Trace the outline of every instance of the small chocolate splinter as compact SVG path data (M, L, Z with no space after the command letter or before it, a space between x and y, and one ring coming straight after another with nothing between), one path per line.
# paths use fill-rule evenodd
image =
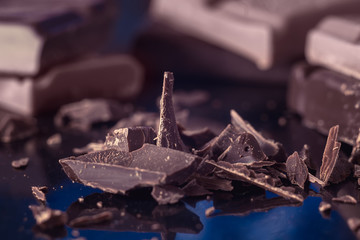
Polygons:
M360 130L359 128L359 133L355 142L355 145L353 147L350 158L349 157L349 162L356 164L360 164Z
M46 194L48 190L49 189L45 186L41 187L32 186L31 189L32 189L32 193L36 199L42 203L45 203L46 201L45 193Z
M343 196L332 198L332 201L343 203L352 204L357 204L357 200L352 196L348 195L345 195Z
M300 158L298 154L299 153L295 151L294 153L287 158L286 165L286 171L289 179L292 184L297 184L300 188L304 189L304 185L308 178L308 170L306 164Z
M27 158L23 158L16 160L12 161L11 164L13 168L20 169L25 169L27 166L29 162L29 158L25 157Z
M339 128L339 125L337 125L332 127L329 131L329 132L322 160L322 164L320 168L320 179L324 182L325 186L328 182L333 171L339 156L339 152L341 144L341 143L337 141Z
M162 95L160 101L160 120L158 133L157 138L157 146L175 149L178 150L183 151L187 150L183 142L180 137L179 131L177 126L173 104L172 99L173 86L174 82L174 77L172 72L165 72L164 75Z

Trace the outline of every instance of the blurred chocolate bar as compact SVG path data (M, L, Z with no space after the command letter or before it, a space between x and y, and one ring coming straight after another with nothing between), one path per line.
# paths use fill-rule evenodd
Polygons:
M337 71L345 75L354 77L360 79L360 10L358 15L342 16L334 16L328 17L321 21L316 28L311 31L308 35L306 49L306 55L307 59L311 64L324 66L332 70Z
M44 112L53 110L64 104L86 98L110 98L120 100L130 100L138 95L142 89L143 77L142 66L133 58L127 55L114 55L87 59L73 63L58 66L52 69L44 75L39 76L35 78L25 78L21 79L16 77L0 77L0 106L14 112L25 115L35 115Z
M17 0L5 0L0 2L0 50L1 54L0 63L0 72L7 74L14 74L22 76L32 76L37 75L40 71L56 64L88 54L100 49L105 43L110 32L115 8L112 0L29 0L25 1Z
M359 80L333 71L318 67L315 67L305 63L299 63L293 70L289 85L287 102L290 109L300 114L303 118L303 123L308 127L313 128L326 135L330 128L335 125L339 125L339 131L338 136L340 140L351 145L355 145L360 127L360 87Z
M154 18L160 21L165 22L178 30L243 56L254 62L261 69L269 69L276 63L285 62L303 55L306 35L307 31L313 27L324 17L330 14L345 14L358 13L360 8L360 1L354 0L304 0L300 1L294 0L239 0L235 1L223 0L185 0L181 1L171 0L156 0L152 2L151 12Z

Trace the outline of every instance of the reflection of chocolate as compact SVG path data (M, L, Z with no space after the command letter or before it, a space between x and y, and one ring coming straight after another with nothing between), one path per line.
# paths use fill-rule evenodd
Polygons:
M48 189L46 186L40 187L33 186L31 187L33 196L39 201L44 204L46 202L46 198L45 194L47 193Z
M288 90L287 103L290 109L300 114L303 118L303 122L306 126L317 130L326 135L331 127L335 125L339 125L339 140L351 145L355 145L360 126L360 87L359 80L328 70L312 66L302 63L294 67L290 81Z
M198 216L187 209L183 203L179 203L171 205L165 205L159 206L154 200L145 198L127 197L105 193L95 193L84 198L83 203L77 202L72 203L66 211L69 217L69 223L82 223L76 227L83 229L94 229L101 230L124 231L149 232L173 232L190 233L194 234L200 232L202 225ZM96 204L99 200L103 203L103 207L99 209ZM89 221L92 219L97 219L100 221ZM87 219L87 224L85 221Z

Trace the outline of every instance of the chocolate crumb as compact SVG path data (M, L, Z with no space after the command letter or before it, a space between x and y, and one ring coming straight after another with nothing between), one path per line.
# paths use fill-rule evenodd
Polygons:
M13 168L20 169L24 169L28 166L29 160L29 159L27 156L26 158L22 158L17 160L12 161L11 164Z
M352 196L348 195L343 195L345 196L336 197L332 198L332 201L337 202L351 204L357 204L357 200Z
M322 201L321 203L320 201L319 208L318 206L319 211L324 218L329 218L331 209L331 204L327 202Z
M30 205L29 207L33 214L36 221L36 223L40 228L45 229L49 229L61 226L64 226L67 220L67 215L66 213L59 210L54 210L44 206Z
M48 146L53 147L60 145L62 141L62 138L60 134L58 133L56 134L55 134L49 137L46 142Z
M48 189L46 186L40 187L33 186L31 187L33 196L39 201L44 204L46 201L45 193L47 193Z

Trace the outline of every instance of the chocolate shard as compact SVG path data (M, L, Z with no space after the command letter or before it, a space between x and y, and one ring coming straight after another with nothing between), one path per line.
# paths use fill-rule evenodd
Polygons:
M174 186L168 185L156 185L158 186L154 186L151 193L152 197L161 205L177 203L180 199L184 197L184 192L180 189Z
M353 196L349 195L342 195L344 196L336 197L332 198L332 201L337 202L351 204L357 204L358 202Z
M332 173L333 173L335 165L338 160L341 143L337 141L338 133L339 129L339 125L336 125L329 130L329 132L326 144L323 155L322 162L320 169L320 179L325 183L323 184L327 185Z
M340 125L338 140L354 146L359 132L360 124L360 89L359 80L354 78L348 77L336 72L317 67L311 66L305 63L300 63L294 67L290 79L287 95L287 100L288 108L296 112L302 116L302 123L309 128L315 129L326 136L330 128L335 125Z
M196 177L197 183L198 183L206 189L208 190L215 191L232 191L234 188L232 184L232 181L225 179L217 177L219 176L213 175L211 176L198 176Z
M54 147L54 148L59 146L62 142L62 139L61 134L57 133L52 135L47 139L46 144L50 147Z
M39 201L44 204L46 202L46 198L45 194L47 193L48 189L48 188L44 186L45 187L39 187L33 186L31 187L33 196Z
M181 137L185 144L195 149L199 149L214 138L216 137L215 133L214 133L208 128L207 127L197 130L192 130L180 129L181 131L180 130Z
M185 195L190 197L193 196L199 196L210 195L213 193L209 191L204 187L197 182L197 179L193 179L190 181L183 187L181 189L185 194Z
M155 143L156 134L153 128L149 127L131 127L127 128L123 128L117 129L107 134L106 139L104 145L106 149L112 148L121 151L131 152L142 147L144 143L156 144Z
M300 152L299 151L299 156L301 160L305 163L307 167L311 169L316 169L312 166L311 162L310 153L310 146L308 144L304 144L304 145Z
M312 183L316 183L323 187L325 186L325 183L321 180L310 173L309 174L309 181Z
M76 129L82 131L87 131L91 129L94 124L100 123L104 123L112 121L117 121L122 118L128 116L132 109L132 105L128 104L124 105L112 100L100 99L84 99L83 101L68 104L61 107L55 116L54 121L56 126L62 128L67 128Z
M36 225L43 229L50 229L58 227L63 226L66 224L67 220L67 215L66 213L59 210L55 210L48 208L44 206L30 205L29 207L32 212L34 217L36 221Z
M27 138L33 135L37 132L36 121L35 119L31 118L0 111L0 142L8 143Z
M359 127L359 132L354 145L350 156L349 161L350 162L354 164L360 164L360 129Z
M90 215L80 216L69 221L69 226L75 228L84 227L95 224L102 224L111 221L113 218L113 213L110 211L101 211L98 213L94 213L96 214Z
M229 174L229 177L234 176L234 180L239 180L259 187L272 192L287 199L291 199L300 202L304 200L302 196L293 192L288 190L291 188L286 188L282 187L282 188L274 186L274 182L272 178L268 175L264 174L257 174L253 171L244 166L237 166L235 169L230 163L224 162L220 162L216 163L213 161L207 161L208 163L213 165L217 168Z
M286 169L287 175L291 183L294 184L298 185L300 188L304 189L304 185L308 178L308 170L306 164L300 158L298 154L299 153L295 151L292 155L289 156L286 162Z
M238 136L232 141L228 147L218 158L219 161L224 161L232 163L252 163L260 161L264 161L266 159L266 155L264 154L254 136L248 133L243 133Z
M29 159L27 156L26 158L22 158L17 160L12 161L11 164L13 168L20 169L24 169L28 166L29 160Z
M360 17L357 15L342 15L340 16L329 16L323 19L317 26L317 27L310 31L307 38L306 49L305 51L307 59L310 64L323 66L327 68L345 75L360 79L360 69L359 65L353 63L358 61L358 56L360 52L360 45L359 41L360 35Z
M162 147L170 148L182 151L187 151L186 147L182 141L179 133L176 121L172 98L174 79L173 73L169 72L165 72L164 75L162 95L160 101L160 120L158 132L157 137L157 146Z
M202 159L195 155L172 149L149 144L144 144L143 147L132 152L131 153L133 160L129 166L130 167L149 170L159 172L163 172L167 177L165 178L163 183L170 184L175 184L179 185L186 182L186 181L192 174L197 168L201 160Z
M331 208L331 204L327 202L322 201L321 203L320 201L319 208L318 206L319 211L324 218L329 218L330 216Z
M253 135L259 144L262 150L265 154L267 156L274 156L278 153L279 149L279 146L273 141L265 138L258 132L248 123L244 121L242 117L234 110L230 110L231 119L231 123L241 132L249 133Z

